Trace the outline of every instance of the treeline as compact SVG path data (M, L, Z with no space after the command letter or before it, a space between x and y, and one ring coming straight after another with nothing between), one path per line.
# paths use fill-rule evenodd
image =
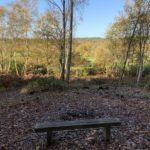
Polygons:
M58 76L63 80L70 78L70 68L72 76L84 76L100 74L110 77L119 77L121 81L124 76L137 76L137 84L138 84L142 76L150 73L150 18L150 4L149 0L132 0L125 3L124 9L114 22L107 32L105 39L96 38L72 39L72 35L77 21L75 15L80 7L86 4L87 1L83 0L72 1L61 0L58 4L52 0L47 0L47 4L49 5L49 9L44 11L42 15L38 15L37 2L36 0L16 0L12 3L7 5L6 7L2 6L0 8L0 73L12 73L21 76L29 74L48 74Z
M150 1L148 0L132 0L130 1L126 1L126 3L123 11L117 18L108 32L107 37L110 41L111 42L110 47L110 48L114 54L114 59L116 66L121 64L122 71L120 79L121 81L123 77L127 67L127 69L132 67L133 69L136 68L137 84L137 86L139 82L145 69L144 66L149 64L149 60L150 40Z
M12 67L15 71L17 75L26 75L29 65L30 65L29 60L31 52L31 47L30 43L31 39L40 39L45 41L46 48L41 48L42 51L44 51L44 59L46 56L46 60L49 65L51 63L47 55L48 51L52 47L57 50L59 54L60 76L61 80L66 80L65 79L69 82L70 77L70 73L72 53L72 46L73 28L75 23L74 20L75 13L80 7L86 3L86 0L60 0L57 4L55 0L47 0L47 4L50 8L43 13L44 14L38 15L37 0L16 0L6 6L7 7L1 6L0 9L0 33L1 45L2 45L0 49L1 53L1 72L12 72ZM19 45L20 47L21 54L24 58L23 64L19 65L17 58L20 54L16 50ZM18 70L18 66L23 66L20 72ZM6 50L8 55L4 55ZM5 45L9 45L9 49ZM53 53L50 54L53 55Z

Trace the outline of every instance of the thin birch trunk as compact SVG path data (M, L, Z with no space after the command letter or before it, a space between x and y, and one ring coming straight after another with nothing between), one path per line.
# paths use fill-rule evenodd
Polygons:
M66 76L66 80L69 84L70 78L70 73L71 65L72 51L72 41L73 27L73 12L74 4L73 0L70 0L70 23L69 38L69 47L68 52L67 65Z

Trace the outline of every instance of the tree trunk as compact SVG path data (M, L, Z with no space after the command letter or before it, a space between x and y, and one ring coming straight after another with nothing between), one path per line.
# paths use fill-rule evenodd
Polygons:
M23 75L24 77L27 73L27 68L29 57L29 49L30 51L29 46L28 40L27 38L25 42L26 44L27 52L27 56L25 56L25 61L23 69Z
M142 21L140 25L139 36L140 40L139 42L140 54L139 63L139 67L137 79L137 86L138 86L144 70L144 57L146 44L149 38L149 30L150 32L149 28L150 22L149 24L149 20L150 19L146 20L147 21L143 23ZM149 6L150 2L149 1L148 6L148 11L150 6L150 4Z
M66 45L65 47L66 43L65 45L66 37L66 5L65 7L66 3L65 5L65 0L63 0L63 37L61 45L61 57L60 55L61 59L60 57L61 71L61 78L60 76L61 80L63 80L64 82L65 78L65 49Z
M69 38L69 47L68 51L67 66L66 77L66 81L69 82L70 80L70 72L71 64L72 50L72 39L73 25L73 12L74 4L73 0L70 0L70 23Z
M145 42L140 42L140 56L139 60L140 58L139 63L138 75L137 80L137 87L139 84L140 80L142 76L142 74L144 70L144 58L145 46L146 42L144 41Z
M121 83L125 72L126 66L129 56L131 49L132 44L135 34L136 30L139 20L139 15L136 21L133 29L132 34L129 40L128 45L128 46L125 59L123 66L122 73L120 79L120 83Z
M0 49L1 57L1 72L5 71L4 70L4 62L3 51L4 50Z
M15 51L13 55L14 59L14 68L15 66L16 75L19 76L19 73L17 65L16 56L16 54Z

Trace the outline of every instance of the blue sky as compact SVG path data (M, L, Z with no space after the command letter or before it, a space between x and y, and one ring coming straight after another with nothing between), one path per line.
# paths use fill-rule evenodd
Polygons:
M82 18L84 19L78 23L78 26L75 32L75 36L78 37L104 37L106 31L115 18L123 8L125 0L90 0L89 4L84 8ZM40 13L42 13L45 9L47 6L46 0L39 0L38 5ZM6 4L7 3L12 1L14 0L0 0L0 5Z

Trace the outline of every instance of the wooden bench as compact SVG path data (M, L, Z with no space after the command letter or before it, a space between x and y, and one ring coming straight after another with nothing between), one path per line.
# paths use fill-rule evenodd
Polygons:
M110 130L112 126L120 126L121 124L121 122L116 118L106 118L102 119L93 119L81 120L67 121L51 122L52 121L48 122L38 123L35 125L35 132L47 132L47 146L50 146L51 140L51 135L52 131L67 130L79 129L84 128L94 128L103 127L104 131L104 133L105 141L108 142L110 141Z

